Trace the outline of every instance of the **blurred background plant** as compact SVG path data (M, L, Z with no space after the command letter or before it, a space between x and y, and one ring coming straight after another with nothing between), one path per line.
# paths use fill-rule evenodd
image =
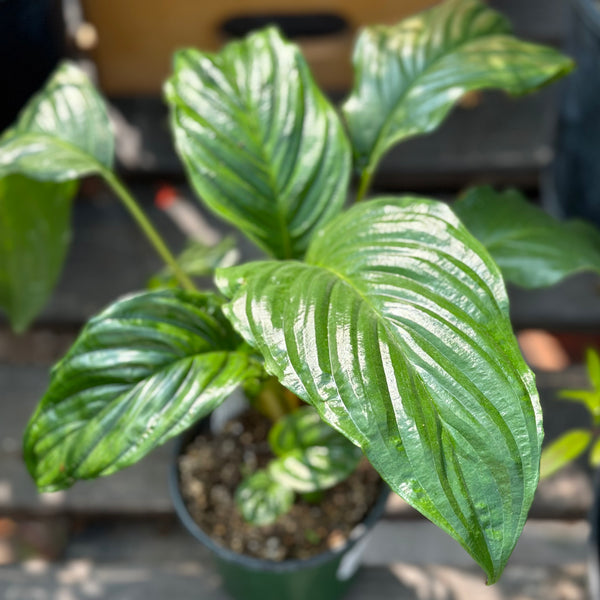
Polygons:
M589 383L589 388L583 389L564 389L559 391L558 397L563 400L583 404L587 410L590 418L590 423L588 427L571 428L545 447L542 453L540 474L541 478L546 478L554 474L568 464L583 456L587 451L589 465L594 468L600 466L600 357L597 350L589 348L586 353L586 366Z

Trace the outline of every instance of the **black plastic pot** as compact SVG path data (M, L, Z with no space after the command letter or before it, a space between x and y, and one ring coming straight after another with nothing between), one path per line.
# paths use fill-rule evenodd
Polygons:
M280 562L268 561L236 553L217 544L198 526L189 513L180 491L177 459L183 450L199 432L209 424L205 422L189 430L179 438L176 450L176 459L170 474L170 489L176 512L184 526L197 540L211 551L225 588L237 600L335 600L342 597L351 583L360 564L360 559L367 540L367 535L383 513L389 489L384 483L375 505L363 522L355 528L346 544L338 550L326 552L306 560L291 560Z
M600 224L600 14L600 4L595 0L570 0L570 26L567 41L567 51L576 61L576 70L566 78L559 118L556 139L555 157L548 194L550 208L560 216L581 217Z

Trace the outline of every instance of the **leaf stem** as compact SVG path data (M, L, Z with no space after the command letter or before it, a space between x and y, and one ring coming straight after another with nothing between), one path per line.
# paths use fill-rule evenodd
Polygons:
M362 172L361 176L359 186L356 197L356 201L357 203L364 199L365 196L369 190L371 182L373 175L373 171L368 167Z
M193 292L197 290L190 278L185 274L178 264L175 258L166 245L164 241L138 204L135 199L116 175L111 171L106 169L102 169L101 173L108 184L116 194L130 213L158 254L172 270L174 275L185 290Z

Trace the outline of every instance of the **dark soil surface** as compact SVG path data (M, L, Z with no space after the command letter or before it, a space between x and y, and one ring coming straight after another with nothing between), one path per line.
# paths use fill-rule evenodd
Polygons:
M199 435L185 450L179 461L183 495L190 514L203 530L219 544L236 552L268 560L305 559L344 544L355 525L361 522L376 500L381 488L379 476L365 459L347 480L326 491L318 503L309 503L298 496L290 512L271 525L256 527L245 522L235 506L234 497L235 491L243 476L265 466L272 457L267 440L270 422L256 412L249 412L228 422L218 436L208 433Z

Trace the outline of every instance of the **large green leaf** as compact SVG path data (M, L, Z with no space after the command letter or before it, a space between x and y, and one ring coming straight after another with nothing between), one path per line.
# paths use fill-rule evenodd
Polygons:
M298 48L283 39L276 29L268 28L241 41L228 44L219 54L202 53L193 49L176 53L173 75L166 85L166 96L171 108L171 120L177 148L196 191L212 210L238 227L252 240L275 257L285 258L302 256L313 231L339 211L346 198L350 167L350 150L343 128L334 109L318 89Z
M498 191L486 186L471 189L453 205L454 210L466 226L485 246L500 267L506 280L526 288L537 288L551 285L574 273L586 270L600 272L600 234L592 225L579 221L560 222L529 202L516 190Z
M214 409L245 379L256 375L258 367L245 351L238 349L242 342L221 313L220 301L211 295L192 294L174 290L138 294L118 301L89 322L68 354L53 370L49 388L28 425L25 436L25 457L27 465L39 488L48 491L68 487L76 480L107 475L134 463L148 452Z
M70 62L62 62L41 91L31 99L12 128L8 130L0 141L0 177L10 173L20 173L34 179L53 181L63 181L75 179L85 175L112 168L114 149L114 139L105 104L83 71Z
M491 582L498 578L521 532L537 484L542 433L541 412L533 376L522 359L508 318L508 303L501 274L492 259L446 206L433 201L411 198L383 198L351 208L318 233L307 252L306 263L263 261L216 271L218 287L232 300L223 310L240 334L264 355L266 370L277 376L284 385L316 408L323 419L360 447L393 490L457 539L487 572Z
M434 130L466 91L487 88L499 88L513 94L523 94L569 71L572 65L568 59L553 49L519 41L510 34L510 26L504 18L477 0L448 0L442 4L393 26L368 26L359 37L354 53L355 81L352 93L343 108L348 124L358 170L372 173L383 154L398 141Z
M70 239L70 226L71 204L76 188L74 182L52 183L34 181L19 175L12 175L0 179L0 308L5 310L15 331L23 331L44 306L49 297L60 274Z
M268 471L272 479L300 493L308 493L329 488L344 480L354 471L363 455L360 449L323 421L313 407L307 405L281 419L274 425L269 434L269 442L273 451L278 457L269 464Z

